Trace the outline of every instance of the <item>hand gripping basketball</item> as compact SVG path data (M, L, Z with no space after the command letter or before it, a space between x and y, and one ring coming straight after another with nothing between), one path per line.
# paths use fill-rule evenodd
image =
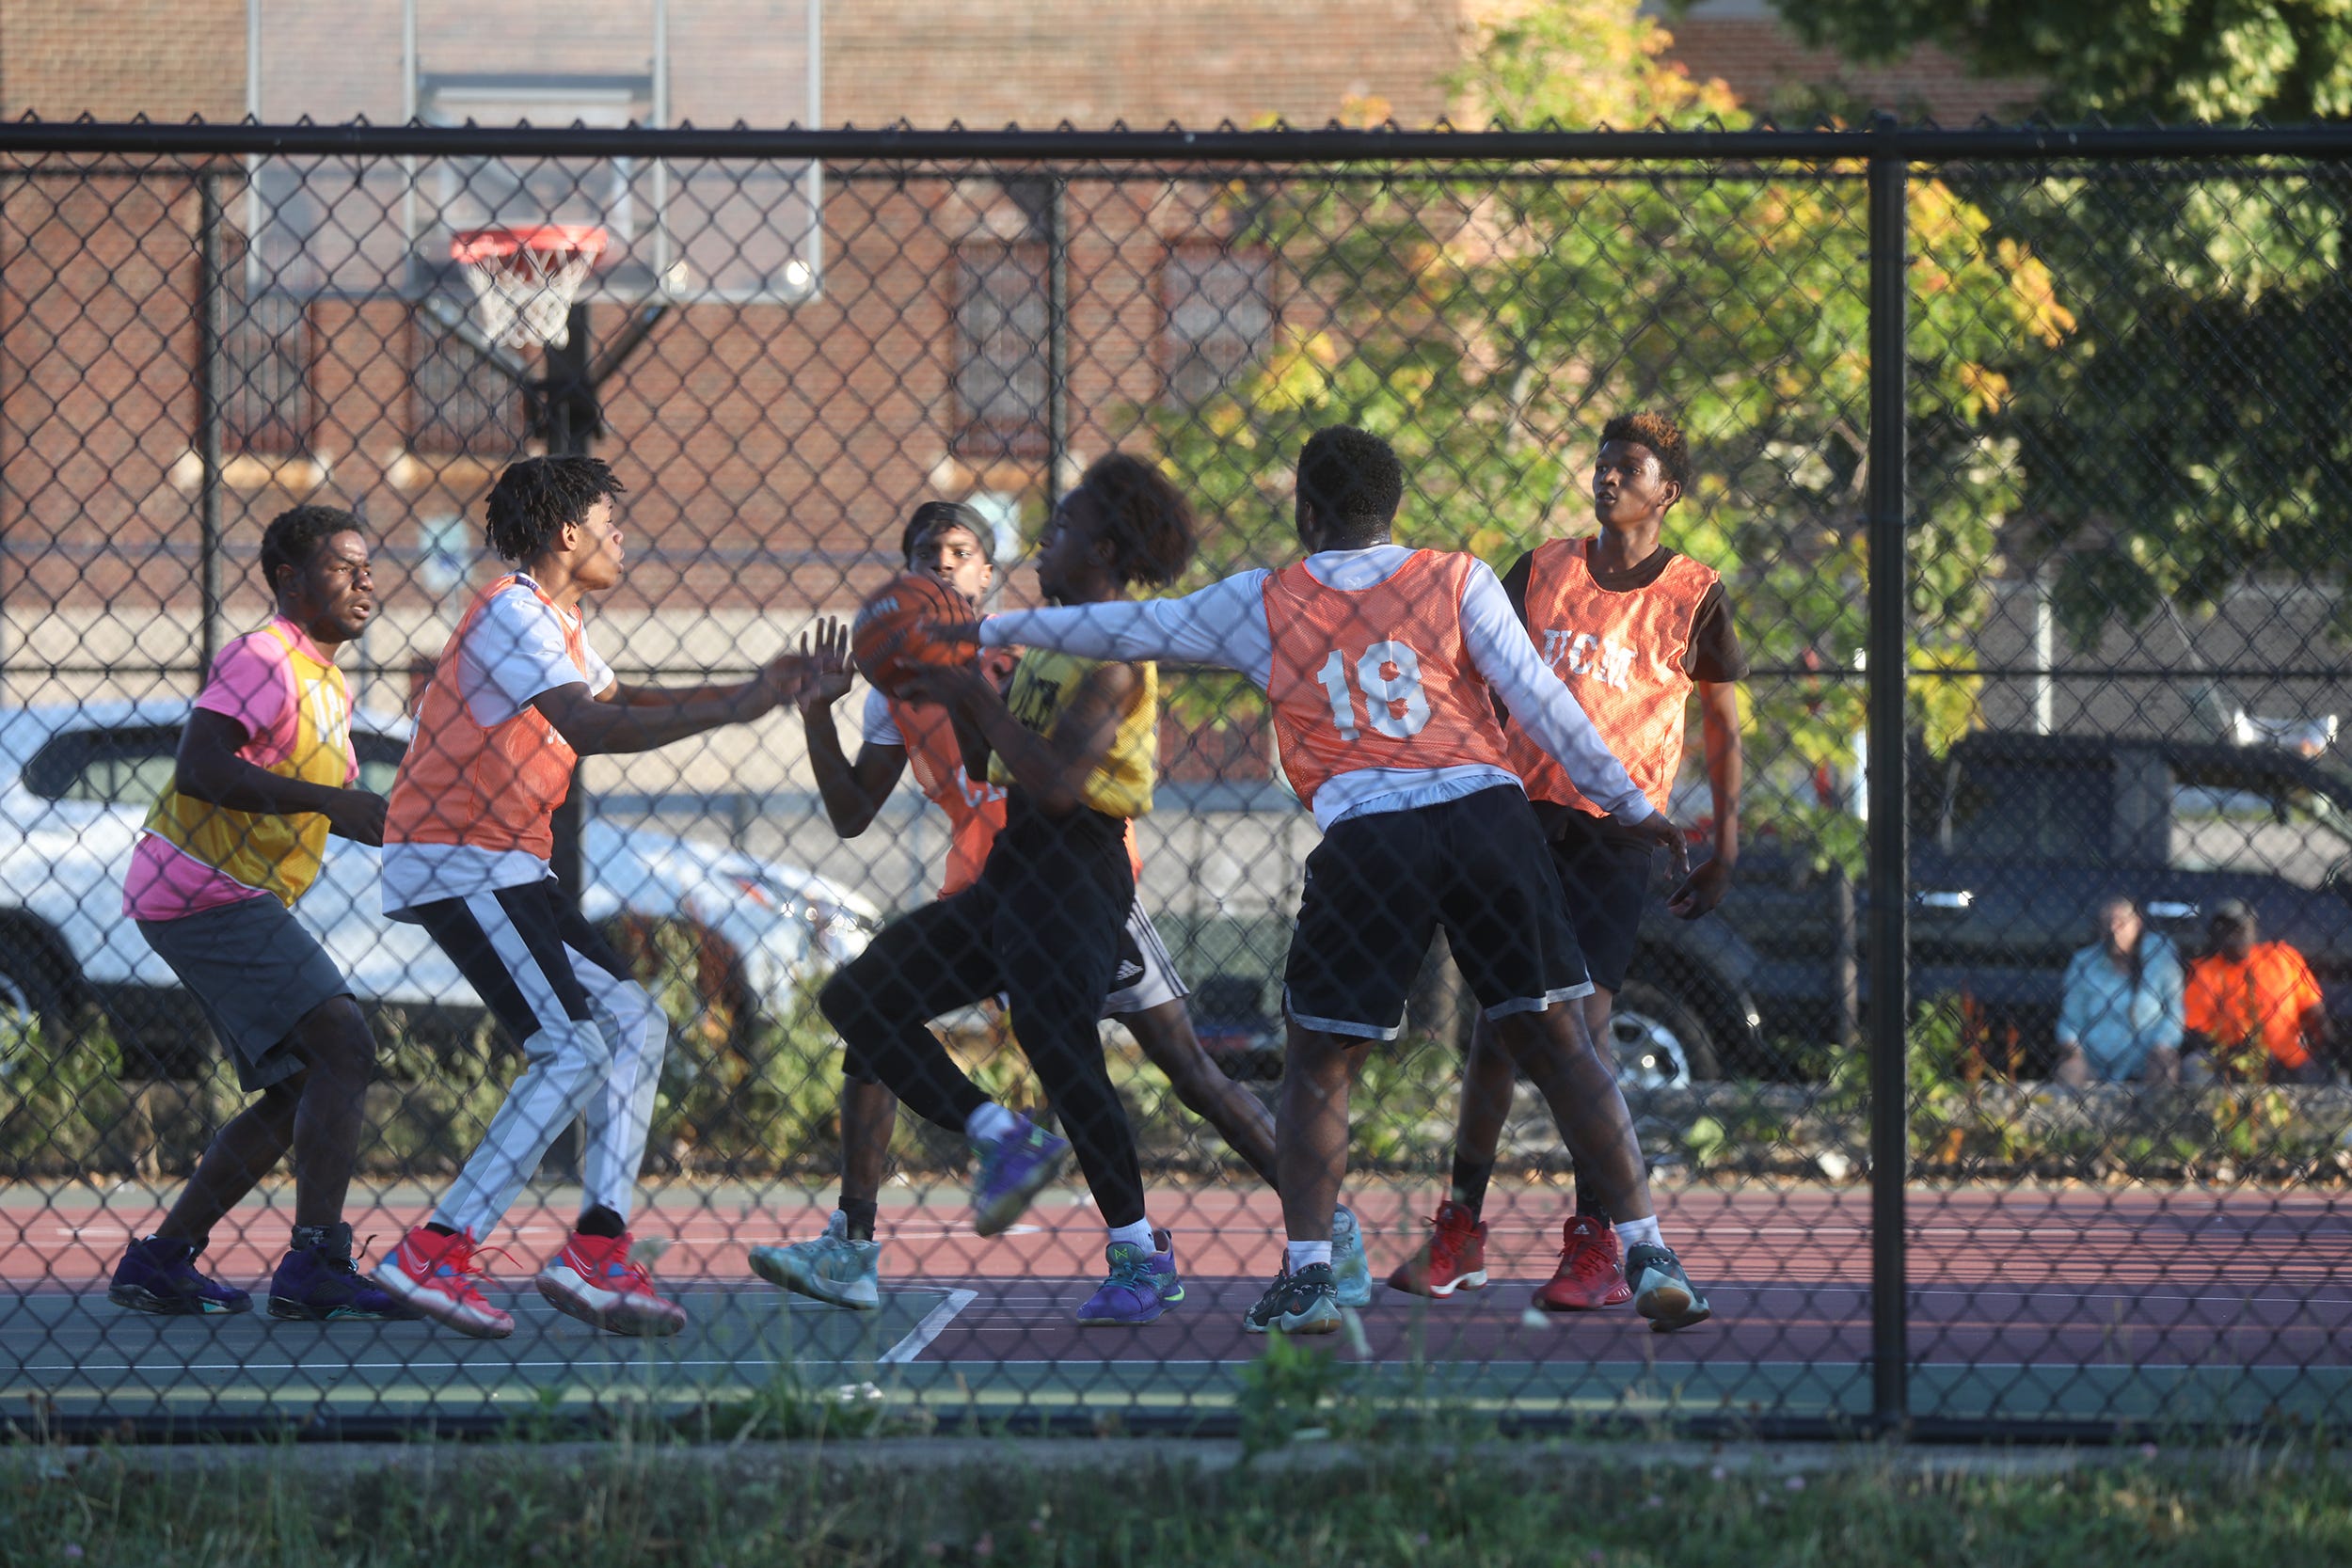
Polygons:
M852 656L862 674L886 694L896 695L906 675L921 666L957 666L971 662L971 648L933 638L927 629L931 622L969 622L977 611L967 599L933 577L907 573L892 579L863 603L851 626Z

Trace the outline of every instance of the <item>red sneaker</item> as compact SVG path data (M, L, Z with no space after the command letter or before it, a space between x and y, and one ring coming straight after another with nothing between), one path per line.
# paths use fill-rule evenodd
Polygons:
M684 1309L655 1292L648 1271L630 1258L633 1238L628 1234L610 1238L573 1233L562 1252L535 1278L540 1294L563 1312L605 1330L628 1336L666 1337L677 1334L687 1323Z
M1565 1224L1561 1259L1555 1276L1535 1293L1535 1305L1549 1312L1580 1311L1622 1305L1632 1299L1632 1291L1623 1273L1619 1241L1613 1227L1600 1217L1578 1214Z
M502 1338L512 1335L514 1324L511 1315L489 1305L475 1282L485 1276L476 1260L476 1243L465 1233L445 1236L418 1226L370 1274L379 1288L431 1320L475 1338Z
M1401 1264L1387 1280L1390 1287L1408 1293L1443 1298L1458 1290L1479 1290L1488 1282L1484 1255L1488 1227L1465 1205L1450 1199L1442 1203L1433 1220L1430 1239L1417 1254Z

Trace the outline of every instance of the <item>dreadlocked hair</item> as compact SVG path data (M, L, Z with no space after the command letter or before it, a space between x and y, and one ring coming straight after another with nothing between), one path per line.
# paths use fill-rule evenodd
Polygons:
M500 475L485 504L486 544L501 559L520 563L543 553L567 525L582 525L597 499L620 496L625 487L603 460L582 456L533 457L510 466Z
M1190 507L1175 484L1152 466L1129 454L1115 452L1099 459L1086 470L1080 485L1096 499L1104 516L1102 538L1110 543L1121 583L1161 586L1173 582L1188 566L1195 549L1195 522Z
M260 546L260 562L265 581L274 594L278 590L280 568L299 569L307 565L320 546L330 537L342 532L365 532L357 515L342 509L308 503L291 509L278 515L265 527Z
M1656 454L1662 475L1687 493L1691 479L1691 461L1686 436L1672 418L1657 411L1642 411L1611 418L1604 426L1600 436L1603 444L1613 441L1639 443Z

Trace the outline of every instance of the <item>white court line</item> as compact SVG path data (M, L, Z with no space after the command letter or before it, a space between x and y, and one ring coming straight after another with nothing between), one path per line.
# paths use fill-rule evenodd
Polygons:
M296 1361L281 1363L120 1363L112 1365L82 1361L58 1366L22 1365L20 1371L53 1373L95 1372L124 1373L160 1373L210 1371L254 1371L299 1373L313 1370L437 1371L475 1368L527 1370L573 1370L598 1365L634 1371L636 1364L575 1357L559 1360L451 1360L436 1362L421 1358L389 1362L339 1360L311 1365ZM903 1337L877 1358L878 1365L912 1363L979 1293L972 1290L947 1289L945 1300L930 1311ZM660 1367L681 1369L751 1369L783 1364L777 1357L737 1357L723 1359L676 1359L661 1361Z
M1578 1363L1517 1359L1449 1362L1437 1370L1456 1374L1520 1373L1566 1368L1590 1375L1617 1368L1658 1378L1699 1367L1720 1373L1776 1372L1834 1375L1849 1383L1870 1364L1863 1360L1801 1362L1697 1359L1648 1363L1622 1357ZM2149 1373L2208 1371L2235 1375L2251 1372L2346 1374L2352 1369L2340 1365L2306 1366L2293 1362L2236 1363L2093 1361L2054 1367L2041 1362L1913 1361L1906 1364L1912 1374L1937 1372L2038 1373L2050 1380L2066 1379L2085 1371ZM1093 1370L1163 1368L1246 1369L1257 1364L1254 1359L1162 1358L1151 1361L1100 1359L982 1357L968 1361L944 1360L927 1365ZM1355 1364L1399 1367L1408 1364L1399 1360Z
M2308 1295L2283 1296L2232 1293L2179 1295L2111 1290L2066 1292L2068 1301L2099 1302L2114 1300L2200 1305L2307 1307L2339 1301L2338 1295L2317 1292ZM1834 1291L1867 1300L1869 1287L1833 1281L1717 1281L1711 1286L1719 1299L1736 1291L1758 1298L1774 1293L1821 1294ZM1946 1296L1963 1301L1995 1299L2036 1301L2045 1299L2040 1292L2011 1288L1910 1287L1906 1292L1913 1300ZM1055 1310L1066 1304L1058 1297L1019 1298L1001 1294L991 1303L988 1310L1005 1311L1031 1307ZM1051 1285L1089 1286L1100 1282L1097 1276L1005 1275L1009 1282L1025 1286ZM1545 1283L1541 1277L1492 1280L1489 1288L1518 1286L1533 1288ZM1193 1283L1256 1283L1234 1276L1195 1276ZM1375 1304L1405 1306L1412 1299L1398 1291L1398 1302ZM986 1276L961 1276L984 1284L996 1283ZM2064 1326L2055 1323L2038 1323L2027 1326ZM2156 1324L2153 1328L2199 1326ZM2312 1324L2316 1327L2352 1326Z
M407 1361L370 1362L339 1361L313 1366L302 1363L127 1363L112 1365L85 1362L56 1366L27 1365L21 1370L29 1372L69 1373L82 1371L156 1373L208 1371L234 1371L274 1373L336 1372L357 1370L443 1372L464 1370L580 1370L599 1366L620 1372L635 1373L641 1370L633 1363L576 1358L560 1360L452 1360L437 1362L421 1359ZM756 1369L777 1363L739 1358L664 1361L663 1368L714 1368Z
M2309 1307L2324 1303L2334 1304L2340 1299L2332 1296L2251 1296L2241 1294L2179 1295L2129 1291L2068 1291L2064 1299L2071 1302L2156 1302L2190 1305ZM2029 1291L1985 1289L1943 1288L1939 1289L1914 1289L1909 1292L1914 1299L1935 1297L1970 1301L1993 1300L2039 1301L2046 1298ZM1758 1293L1765 1290L1791 1290L1796 1286L1752 1287ZM2339 1332L2344 1324L2312 1324ZM2155 1327L2174 1326L2138 1324L2126 1326ZM2060 1326L2053 1321L2037 1326Z
M2065 1300L2083 1303L2120 1301L2201 1306L2307 1307L2342 1301L2346 1285L2333 1278L2313 1282L2314 1290L2301 1295L2247 1294L2237 1291L2196 1294L2177 1294L2116 1289L2065 1291ZM1814 1297L1833 1294L1866 1300L1869 1287L1833 1280L1717 1281L1714 1286L1718 1297L1740 1291L1754 1299L1794 1293ZM1908 1286L1907 1295L1912 1300L1948 1299L1965 1302L2002 1301L2040 1302L2048 1292L2013 1287ZM1003 1283L1018 1287L1094 1286L1099 1275L953 1276L985 1287ZM1000 1295L992 1300L985 1311L1012 1312L1027 1309L1057 1312L1068 1304L1059 1295ZM943 1328L981 1292L915 1276L907 1279L909 1288L945 1290L955 1303L954 1310L935 1307L925 1323L946 1311L937 1327ZM680 1279L675 1292L681 1296L712 1296L734 1299L739 1293L722 1280ZM1195 1283L1256 1283L1254 1276L1196 1276ZM1494 1287L1539 1286L1542 1277L1492 1281ZM2136 1324L2148 1329L2192 1328L2196 1324ZM2352 1332L2352 1325L2278 1325L2326 1327L2337 1332ZM2065 1323L2038 1321L2026 1326L2059 1327ZM2066 1282L2053 1281L2053 1292ZM1407 1305L1400 1291L1397 1306Z
M950 1290L946 1299L923 1318L910 1333L879 1358L880 1364L900 1364L911 1362L925 1350L954 1319L977 1297L978 1292L969 1290Z
M47 1228L58 1239L129 1240L132 1231L122 1225L97 1225L83 1227L54 1225ZM927 1227L888 1230L887 1239L912 1241L940 1241L961 1238L977 1240L977 1232L967 1228ZM674 1243L734 1243L741 1238L739 1230L711 1231L691 1228L667 1235L666 1239ZM514 1229L510 1234L518 1239L568 1235L562 1227L528 1226ZM1008 1236L1044 1234L1045 1227L1016 1224L1000 1234Z
M2128 1215L2106 1220L2063 1221L2036 1227L1945 1225L1910 1227L1905 1234L1914 1241L1952 1240L1986 1243L2030 1243L2030 1250L2057 1251L2116 1233L2143 1244L2153 1239ZM2352 1237L2332 1227L2320 1231L2272 1227L2224 1229L2217 1225L2207 1228L2170 1230L2157 1240L2169 1240L2176 1253L2236 1246L2272 1248L2323 1242L2352 1243ZM1721 1223L1697 1231L1716 1247L1764 1240L1836 1241L1860 1245L1871 1233L1867 1227L1853 1225L1766 1225ZM57 1240L129 1241L132 1232L124 1226L101 1224L84 1227L52 1225L44 1228ZM887 1230L886 1240L915 1242L979 1239L967 1227L927 1227ZM739 1229L713 1231L691 1227L668 1235L673 1243L734 1245L743 1238ZM1549 1237L1557 1233L1549 1225L1488 1222L1493 1236ZM518 1241L565 1234L559 1227L522 1227L510 1233ZM1232 1227L1168 1227L1178 1236L1229 1234ZM1016 1224L1002 1234L1009 1236L1047 1234L1048 1227ZM1406 1231L1368 1231L1377 1240L1404 1239Z
M2175 1362L2090 1361L2062 1365L2009 1361L1913 1360L1906 1364L1914 1373L1935 1371L2032 1373L2060 1379L2087 1371L2153 1372L2207 1370L2236 1374L2248 1372L2346 1373L2352 1370L2341 1365L2308 1366L2293 1362ZM966 1361L946 1360L928 1365L1106 1369L1157 1367L1244 1368L1256 1364L1254 1359L1151 1358L1146 1360L1071 1357L1030 1359L989 1356ZM170 1363L159 1364L24 1366L23 1371L55 1373L96 1370L113 1372L253 1371L302 1372L317 1370L298 1364L257 1367L245 1363ZM549 1361L470 1362L337 1362L334 1370L437 1371L504 1366L518 1370L580 1370L582 1361L569 1359ZM1735 1371L1776 1370L1823 1374L1854 1373L1868 1364L1862 1360L1798 1362L1740 1359L1724 1364L1709 1356L1692 1360L1656 1363L1661 1371L1685 1366L1721 1366ZM1495 1359L1446 1363L1449 1370L1475 1372L1567 1367L1596 1370L1612 1366L1643 1364L1620 1358L1579 1363ZM738 1360L700 1359L664 1363L672 1367L746 1370L771 1364ZM635 1371L633 1367L612 1362L614 1370ZM1375 1363L1401 1367L1403 1361Z
M2304 1307L2338 1303L2340 1297L2317 1293L2295 1296L2248 1295L2241 1293L2182 1295L2114 1290L2093 1291L2069 1291L2063 1296L2069 1302L2129 1301L2201 1305ZM1869 1287L1829 1283L1778 1282L1753 1283L1719 1281L1712 1287L1719 1298L1739 1291L1757 1299L1772 1294L1800 1293L1813 1297L1834 1291L1867 1300ZM1906 1294L1913 1299L1949 1298L1964 1301L1997 1300L2043 1301L2044 1294L2029 1291L1996 1287L1908 1287ZM1542 1280L1505 1281L1502 1284L1539 1285Z

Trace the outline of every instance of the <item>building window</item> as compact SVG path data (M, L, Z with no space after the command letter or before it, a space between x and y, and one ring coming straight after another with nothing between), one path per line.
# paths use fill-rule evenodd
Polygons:
M407 442L411 451L432 454L507 454L518 450L522 439L519 391L512 376L424 309L410 313Z
M1179 248L1168 255L1161 272L1161 289L1164 325L1162 349L1167 400L1184 406L1200 404L1228 389L1256 361L1270 341L1274 322L1271 260L1264 252Z
M310 384L315 342L304 300L279 293L264 293L240 299L231 294L224 313L218 386L224 446L231 451L263 454L293 455L307 452L316 430L316 406Z
M1037 450L1043 441L1047 402L1049 293L1044 254L1037 246L1002 245L961 247L955 262L955 388L964 425L962 445L1002 452Z

